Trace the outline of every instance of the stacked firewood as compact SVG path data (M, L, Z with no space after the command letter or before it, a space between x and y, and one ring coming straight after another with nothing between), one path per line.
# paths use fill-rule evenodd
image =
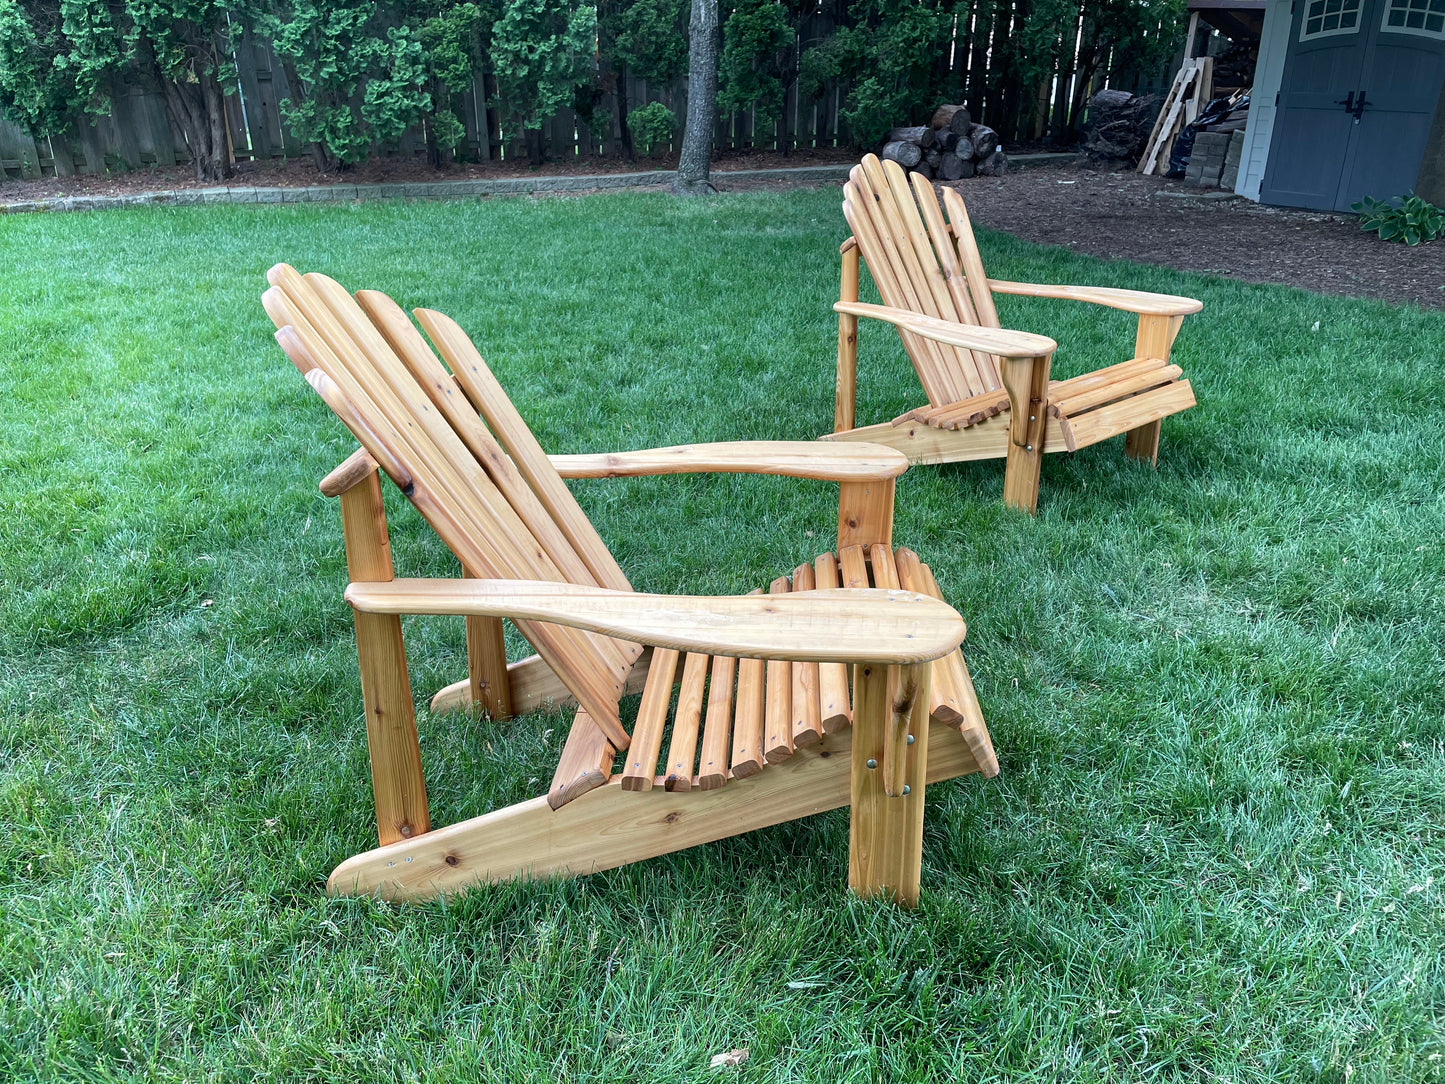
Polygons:
M993 129L973 121L966 107L959 105L938 106L929 125L894 128L887 135L880 157L896 162L911 172L920 173L930 179L952 181L978 176L1000 176L1006 171L1007 159L999 144L999 137Z

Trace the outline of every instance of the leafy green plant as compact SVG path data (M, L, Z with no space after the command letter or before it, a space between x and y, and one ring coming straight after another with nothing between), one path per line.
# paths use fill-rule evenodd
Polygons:
M1370 232L1377 232L1381 239L1387 241L1401 241L1410 246L1435 240L1445 235L1445 209L1408 192L1404 197L1382 200L1367 196L1352 205L1352 209L1360 215L1361 228Z
M677 130L677 116L661 102L652 102L628 114L628 124L634 139L644 156L649 156L659 149L664 149L670 144Z
M553 0L504 0L501 18L493 25L491 55L497 79L498 95L507 128L525 138L531 163L538 166L543 160L541 126L562 107L574 105L578 88L589 85L596 57L596 8Z

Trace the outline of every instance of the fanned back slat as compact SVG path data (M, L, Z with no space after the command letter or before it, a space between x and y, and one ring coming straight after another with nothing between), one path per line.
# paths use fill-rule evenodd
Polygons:
M961 198L951 188L944 191L953 227L951 232L931 184L919 174L910 179L900 166L868 155L851 172L845 188L844 213L885 304L950 321L998 328L1000 324ZM989 353L947 346L900 330L900 335L932 405L942 406L982 395L1001 388L997 359Z
M594 585L602 581L593 568L617 567L588 523L594 551L586 561L571 538L581 531L564 532L538 494L536 482L511 462L465 398L452 390L451 379L399 308L383 295L368 292L362 305L326 276L300 274L280 264L268 276L273 285L263 299L283 348L365 447L385 463L414 504L472 575L495 578L541 579ZM574 694L587 713L620 749L629 741L616 712L624 679L641 646L575 629L532 622L517 622L517 627ZM455 342L461 330L448 320L442 327L451 356L473 361ZM539 461L565 491L565 485L532 439L531 473L541 474ZM524 425L497 384L492 393L506 403L513 442ZM630 590L618 569L604 585ZM587 523L573 501L576 518Z

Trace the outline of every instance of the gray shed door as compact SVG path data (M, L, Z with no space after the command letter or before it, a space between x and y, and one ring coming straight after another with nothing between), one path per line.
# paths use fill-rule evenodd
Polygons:
M1295 0L1288 56L1261 197L1263 203L1322 209L1347 210L1365 194L1383 198L1402 194L1415 185L1434 109L1445 77L1445 0Z

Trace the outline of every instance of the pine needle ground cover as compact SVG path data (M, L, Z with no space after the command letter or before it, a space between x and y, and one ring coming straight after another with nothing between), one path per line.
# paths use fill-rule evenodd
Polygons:
M375 836L338 513L314 486L354 445L278 350L259 302L266 268L279 259L451 313L472 334L546 447L560 453L739 438L807 438L830 429L840 214L835 191L685 200L646 195L454 204L218 208L10 217L0 231L0 1075L15 1080L707 1080L710 1054L747 1046L744 1080L1430 1080L1445 1074L1445 657L1445 314L1115 263L984 235L991 274L1009 279L1093 283L1200 296L1175 349L1201 406L1166 422L1158 473L1125 461L1117 441L1046 460L1037 520L1002 508L1000 463L914 469L900 481L896 539L925 553L971 629L966 646L1003 770L930 788L922 907L912 915L847 896L844 810L577 881L488 887L448 903L414 908L324 896L325 874ZM741 593L829 547L837 490L825 484L736 476L585 482L578 495L640 590ZM421 714L434 821L444 824L544 790L567 729L560 712L494 722ZM1003 299L1004 323L1058 338L1060 376L1126 358L1134 340L1130 316L1063 302ZM859 420L882 420L917 403L916 381L891 331L865 327ZM407 625L417 697L463 676L461 621L415 619ZM394 492L387 493L400 570L454 575L452 558Z

